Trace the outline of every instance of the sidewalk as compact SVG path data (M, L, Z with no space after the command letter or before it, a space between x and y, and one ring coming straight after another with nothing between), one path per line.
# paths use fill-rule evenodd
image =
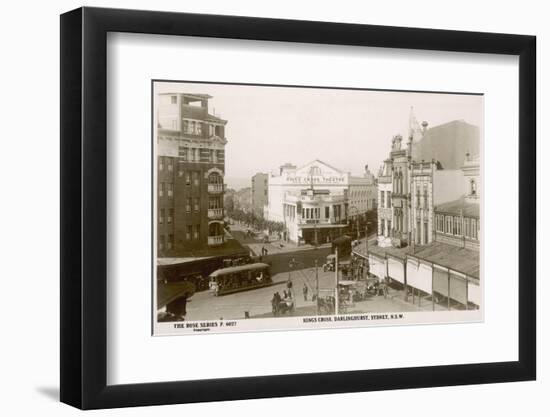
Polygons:
M316 248L312 245L308 244L297 245L292 243L276 240L278 241L272 241L268 243L263 243L259 242L255 243L245 243L244 245L248 246L253 253L257 256L261 254L262 247L268 250L268 255L295 252L307 250L312 250ZM326 248L331 247L331 243L325 243L327 244L318 245L317 248Z

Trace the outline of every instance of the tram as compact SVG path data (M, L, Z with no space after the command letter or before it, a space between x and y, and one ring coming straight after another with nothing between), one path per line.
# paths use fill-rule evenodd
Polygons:
M270 265L263 263L253 263L244 265L230 267L219 269L210 274L209 289L217 296L224 295L254 289L271 285L272 281L270 271Z

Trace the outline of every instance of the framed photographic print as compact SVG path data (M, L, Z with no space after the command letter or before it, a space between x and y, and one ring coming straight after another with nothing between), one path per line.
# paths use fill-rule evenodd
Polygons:
M83 8L61 15L61 239L61 401L85 409L531 380L536 376L535 159L535 38L528 36L144 11Z

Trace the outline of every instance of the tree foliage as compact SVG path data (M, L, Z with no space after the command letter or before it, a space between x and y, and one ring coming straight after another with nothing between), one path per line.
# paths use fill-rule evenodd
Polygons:
M244 223L249 227L260 230L266 230L270 233L281 233L285 231L285 226L283 222L270 221L249 211L245 211L239 208L236 208L232 210L226 210L228 217L236 221Z

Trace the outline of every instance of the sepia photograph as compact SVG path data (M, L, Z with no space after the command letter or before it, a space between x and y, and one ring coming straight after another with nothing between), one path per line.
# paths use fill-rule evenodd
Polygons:
M326 87L232 84L205 82L152 80L152 117L153 249L152 299L153 335L164 335L424 324L478 322L483 320L483 232L480 207L483 203L483 95L473 92L427 92Z

